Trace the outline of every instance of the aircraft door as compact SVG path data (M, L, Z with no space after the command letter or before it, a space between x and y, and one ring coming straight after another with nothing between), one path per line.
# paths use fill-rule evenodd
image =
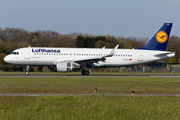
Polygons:
M26 49L25 52L25 59L30 59L30 49Z
M143 52L138 52L138 61L143 61Z

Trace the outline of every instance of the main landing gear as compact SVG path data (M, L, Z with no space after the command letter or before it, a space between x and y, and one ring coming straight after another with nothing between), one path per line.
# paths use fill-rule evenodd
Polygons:
M81 74L84 75L89 75L89 70L87 69L87 65L85 64L83 64L81 68L82 68Z
M84 70L84 68L81 72L82 75L89 75L89 70Z
M27 65L25 75L29 75L29 70L30 66Z

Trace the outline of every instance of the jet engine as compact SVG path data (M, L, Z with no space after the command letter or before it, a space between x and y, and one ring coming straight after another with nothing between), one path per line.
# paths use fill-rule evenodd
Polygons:
M56 67L56 71L59 72L71 72L73 69L73 64L69 62L60 62L58 63L57 63Z

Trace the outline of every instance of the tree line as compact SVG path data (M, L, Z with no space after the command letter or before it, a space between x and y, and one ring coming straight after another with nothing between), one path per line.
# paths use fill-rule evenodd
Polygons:
M49 31L33 31L35 32L25 30L20 28L3 28L5 29L0 28L0 64L6 64L3 60L4 56L11 53L14 50L19 48L31 46L32 47L61 47L82 48L100 48L104 47L109 48L113 48L118 44L119 44L119 48L124 49L130 49L134 48L134 49L142 47L148 40L148 38L141 38L131 37L125 38L120 36L116 37L111 35L98 36L94 36L89 34L76 33L66 34L59 34L58 32L47 30ZM170 63L179 63L180 53L180 39L176 36L171 36L168 43L167 50L176 53L175 57L167 61Z

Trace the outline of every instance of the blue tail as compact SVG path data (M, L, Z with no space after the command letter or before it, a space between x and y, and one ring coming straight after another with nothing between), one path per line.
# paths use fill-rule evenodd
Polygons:
M158 50L165 51L166 49L167 44L168 42L171 29L173 23L164 23L160 28L147 43L141 48L139 49L152 50Z

